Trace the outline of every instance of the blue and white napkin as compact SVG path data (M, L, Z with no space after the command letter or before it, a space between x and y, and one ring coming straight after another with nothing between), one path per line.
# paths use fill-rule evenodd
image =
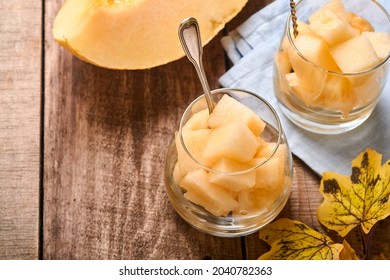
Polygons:
M321 176L323 172L334 171L346 175L351 175L351 161L368 147L372 148L383 155L383 161L390 159L390 81L386 85L379 102L376 108L368 120L359 127L349 132L337 135L320 135L305 131L289 121L281 112L274 94L272 80L274 55L278 47L289 11L289 0L277 0L252 16L228 36L222 38L221 42L229 58L235 65L218 80L223 87L240 88L248 90L258 94L270 102L278 112L280 118L292 152L301 159L315 172ZM388 11L390 11L390 0L379 0L378 2Z

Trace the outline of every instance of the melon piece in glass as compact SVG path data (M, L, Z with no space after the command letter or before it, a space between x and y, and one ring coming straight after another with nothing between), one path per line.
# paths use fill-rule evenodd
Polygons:
M187 150L191 154L193 158L200 162L204 161L202 155L211 133L211 130L207 129L200 129L198 130L191 130L183 132L183 141ZM175 138L176 146L178 157L178 168L180 172L183 176L192 170L199 168L197 164L188 154L185 150L181 142L180 138L179 133L176 133Z
M366 34L361 34L361 35L336 46L330 49L330 53L334 60L340 68L343 73L349 73L358 72L371 69L372 68L379 64L380 61L371 43Z
M341 43L349 40L359 35L361 33L349 24L341 19L329 9L326 8L319 11L309 19L310 23L310 28L320 37L331 47Z
M329 75L323 90L322 90L321 94L316 101L316 105L321 106L327 109L339 110L347 115L353 108L357 103L356 96L353 92L352 86L347 78L342 75L335 75Z
M285 157L280 157L274 156L266 162L267 158L256 158L250 162L254 166L261 165L256 170L256 182L254 187L263 189L272 190L279 189L284 183L284 173Z
M207 172L201 169L197 169L187 173L181 181L180 184L186 191L184 197L190 201L203 207L212 214L216 216L226 216L230 212L238 208L238 202L224 189L216 185L209 182Z
M252 131L254 135L258 136L263 131L266 124L264 122L256 113L246 106L233 98L226 94L225 94L217 104L209 118L208 123L211 128L217 128L233 122L239 120L246 124L248 128Z
M385 32L365 32L362 34L365 34L369 40L374 50L380 61L382 61L386 59L389 55L390 51L390 34Z
M208 123L209 113L208 109L203 109L203 110L196 112L187 122L183 127L183 128L184 131L189 130L209 129Z
M256 137L243 121L235 121L231 123L212 129L204 150L202 154L204 161L207 166L212 166L223 158L227 158L242 162L246 162L253 159L258 147L258 142Z
M234 173L247 170L253 167L249 164L240 162L225 158L223 158L212 167L212 169L219 172L210 172L209 178L209 182L210 182L222 187L228 191L236 193L244 189L252 188L255 184L256 176L254 171L250 172L246 172L241 174L234 174ZM226 174L228 172L231 174Z

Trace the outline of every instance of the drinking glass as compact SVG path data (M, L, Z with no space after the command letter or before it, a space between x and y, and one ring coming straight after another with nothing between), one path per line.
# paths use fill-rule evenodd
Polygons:
M282 111L293 123L307 130L321 134L339 134L350 130L360 125L370 116L380 99L381 94L388 78L389 62L389 53L383 54L376 64L362 71L346 72L336 69L329 54L337 48L338 36L345 36L346 32L340 26L339 34L330 35L323 40L323 44L319 47L318 39L313 38L320 34L327 36L327 30L317 26L307 25L311 18L320 8L330 2L326 0L303 0L296 4L296 14L298 21L298 35L295 39L292 17L291 13L288 17L284 32L274 62L274 90ZM364 29L367 22L372 26L375 32L390 34L390 15L378 2L369 0L350 0L338 1L333 0L332 5L338 2L343 4L347 13L347 17L340 16L337 20L337 24L344 26L345 22ZM318 47L317 54L310 58L302 53L302 47L312 50ZM355 50L345 51L344 56L350 58L345 60L346 64L353 63ZM366 32L356 28L350 29L359 36L364 33L368 36ZM356 56L363 57L372 53L372 49ZM305 41L314 45L303 45L303 40L301 36L309 38ZM335 7L333 16L341 10ZM297 47L298 38L301 44L300 48ZM363 43L359 44L363 49ZM321 67L318 61L322 61Z
M265 128L257 138L261 140L267 152L247 169L228 172L211 168L198 160L195 156L190 153L190 148L186 147L185 134L185 125L196 113L208 107L203 96L197 97L187 108L182 116L178 130L172 140L166 156L164 176L166 191L171 203L179 215L189 224L202 232L216 236L227 237L236 237L250 234L269 223L281 212L287 201L291 190L292 179L292 162L291 153L278 116L275 111L267 101L253 93L239 89L220 88L212 91L212 97L216 105L224 95L228 95L248 107L258 115L266 124ZM204 193L199 193L198 197L211 199L210 207L213 207L213 200L218 202L222 199L233 200L246 207L234 209L220 215L211 212L199 204L186 198L186 190L181 183L184 176L189 176L190 172L183 176L178 170L178 148L185 153L186 161L190 161L193 171L207 178L217 178L220 185L204 181L204 185L200 189L210 188ZM256 179L256 185L248 189L243 189L241 184L251 176ZM238 185L220 186L226 179L229 183L236 181Z

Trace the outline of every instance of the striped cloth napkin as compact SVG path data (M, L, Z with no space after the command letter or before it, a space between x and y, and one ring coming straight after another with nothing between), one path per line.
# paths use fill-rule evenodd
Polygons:
M245 22L227 36L223 37L221 43L234 66L219 79L220 84L224 87L239 88L246 89L262 96L272 104L278 113L293 154L300 158L315 172L322 177L322 172L333 171L346 175L351 175L351 161L368 147L372 148L383 155L383 163L390 158L390 82L387 83L377 106L367 121L352 131L337 135L320 135L305 131L290 122L281 112L274 94L272 80L274 55L278 47L289 11L289 0L277 0L252 16ZM388 11L390 11L390 0L377 0Z

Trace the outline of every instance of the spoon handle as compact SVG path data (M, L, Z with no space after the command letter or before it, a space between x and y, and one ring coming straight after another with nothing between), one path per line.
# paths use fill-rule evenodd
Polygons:
M202 57L203 51L200 34L199 26L197 20L194 18L187 18L180 24L179 29L179 38L182 45L184 51L188 58L193 64L196 70L202 85L206 100L210 115L214 108L214 103L211 96L209 85L207 81L202 62Z

